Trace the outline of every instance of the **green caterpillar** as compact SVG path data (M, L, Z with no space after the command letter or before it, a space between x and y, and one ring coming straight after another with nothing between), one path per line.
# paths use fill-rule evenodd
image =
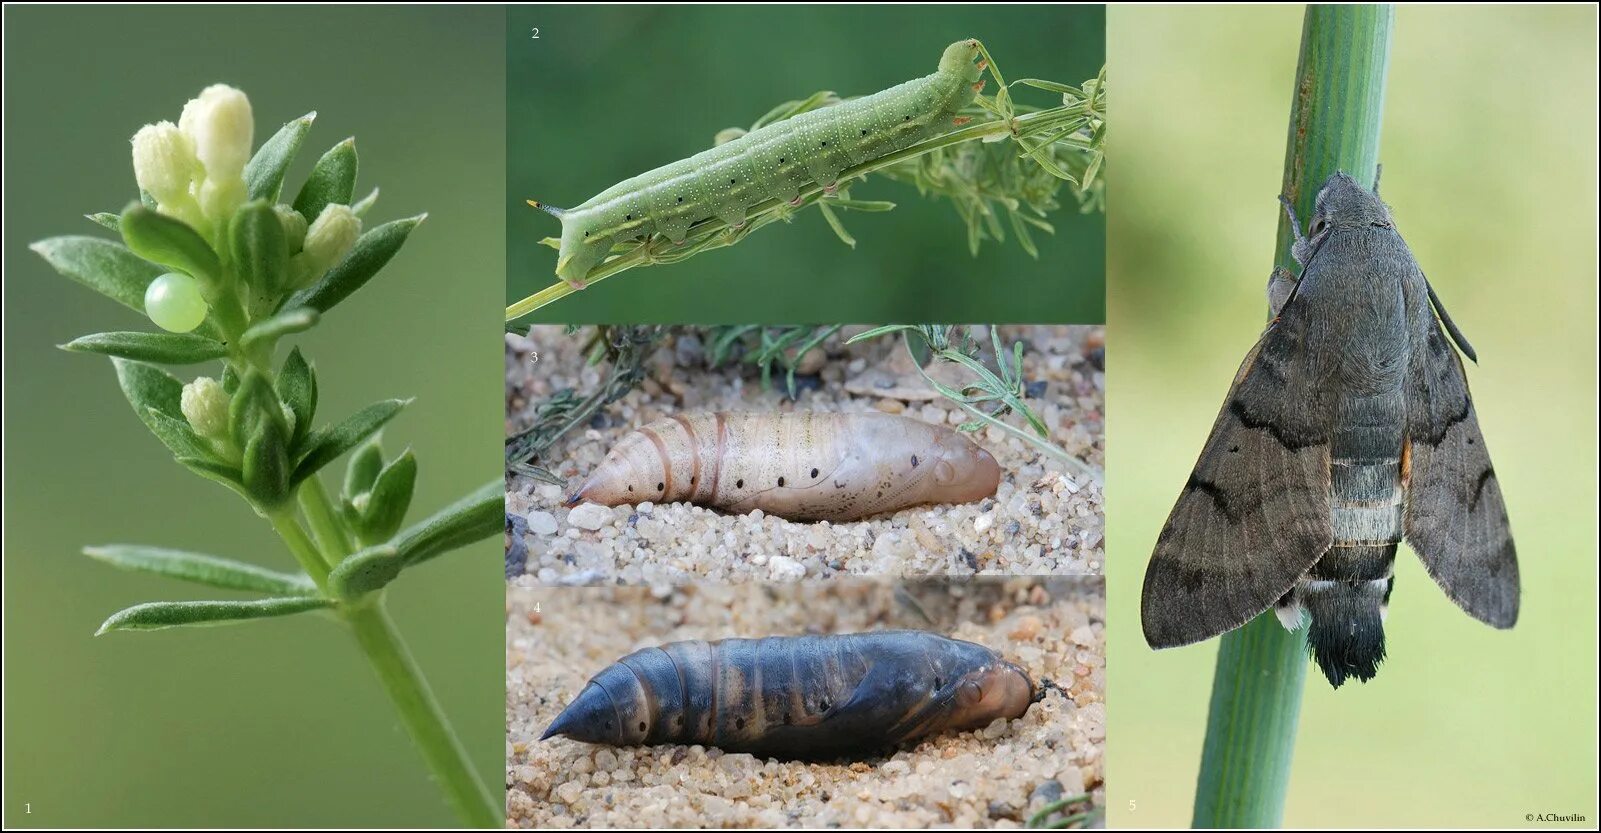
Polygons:
M743 225L748 209L769 199L798 204L802 189L816 184L832 194L844 169L888 155L946 131L983 87L980 42L970 39L951 44L943 53L936 72L877 93L808 112L763 127L708 150L618 183L577 207L563 210L530 200L530 204L558 217L563 225L556 274L577 289L583 288L585 275L608 255L614 242L660 235L682 244L693 225L715 218L736 229Z

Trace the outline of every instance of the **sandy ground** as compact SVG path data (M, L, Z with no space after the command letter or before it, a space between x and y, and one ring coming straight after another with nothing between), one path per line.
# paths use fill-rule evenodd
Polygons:
M1105 607L1103 579L1089 578L938 579L900 583L859 579L783 584L693 585L662 591L641 587L583 588L507 588L508 827L528 828L662 826L858 827L1020 826L1052 800L1087 793L1091 799L1068 812L1094 809L1090 818L1074 824L1100 824L1103 805ZM537 737L594 673L633 650L674 640L860 631L884 628L922 628L987 645L1025 668L1036 682L1046 677L1059 685L1015 721L1000 720L983 730L935 736L893 754L852 763L806 763L764 759L696 746L617 748Z
M884 411L955 426L967 418L959 408L933 393L917 374L897 336L845 347L843 340L859 328L847 328L805 359L796 402L789 399L780 381L765 390L754 367L740 363L708 371L699 337L677 332L653 357L644 383L559 440L538 463L567 484L543 483L515 471L508 478L508 577L523 584L672 584L693 581L786 581L846 574L884 576L1101 574L1104 560L1103 486L1005 432L989 426L970 436L994 455L1004 471L997 495L980 503L913 508L863 521L843 523L794 523L757 512L736 516L686 504L561 507L563 494L599 463L618 438L638 426L673 413L724 410ZM1024 378L1033 384L1028 401L1049 428L1052 442L1094 467L1104 467L1104 377L1097 352L1105 337L1102 327L1006 326L1001 331L1004 343L1025 342ZM507 335L507 435L530 425L535 407L563 388L593 391L603 372L582 362L582 338L548 325L527 336ZM947 363L937 373L962 372Z

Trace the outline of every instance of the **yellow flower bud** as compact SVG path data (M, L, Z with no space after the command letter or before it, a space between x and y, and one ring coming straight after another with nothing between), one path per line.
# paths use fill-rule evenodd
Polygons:
M284 230L288 250L292 255L302 250L308 230L308 223L304 216L288 205L278 204L273 207Z
M217 380L207 377L200 377L182 387L180 409L193 430L201 437L212 441L227 440L229 430L229 407L231 397Z
M135 176L138 186L161 203L177 205L185 203L190 199L189 187L201 170L192 139L171 122L163 121L142 127L132 138L132 157Z
M192 139L196 156L204 167L206 179L217 181L241 179L243 170L251 155L253 136L253 115L248 97L241 91L223 84L209 86L184 106L178 128Z
M307 272L306 283L319 277L344 257L354 245L361 232L362 222L348 205L328 204L307 230L302 250L302 254Z

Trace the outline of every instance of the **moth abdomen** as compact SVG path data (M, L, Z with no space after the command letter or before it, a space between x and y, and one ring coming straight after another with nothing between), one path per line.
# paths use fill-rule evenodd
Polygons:
M1393 581L1391 577L1367 581L1339 581L1313 580L1304 582L1296 589L1297 596L1309 615L1308 650L1332 686L1338 688L1350 677L1365 682L1373 678L1385 654L1383 619Z

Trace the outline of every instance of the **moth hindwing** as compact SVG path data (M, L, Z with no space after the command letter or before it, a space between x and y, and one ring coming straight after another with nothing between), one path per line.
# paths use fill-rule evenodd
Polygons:
M1396 544L1405 539L1446 594L1471 616L1501 629L1514 625L1519 608L1519 576L1505 505L1475 414L1461 361L1448 338L1472 358L1471 348L1451 321L1376 194L1342 172L1323 183L1306 237L1296 223L1299 281L1276 271L1268 289L1276 317L1244 361L1204 448L1158 539L1145 576L1141 620L1148 643L1156 649L1196 642L1237 627L1271 607L1292 630L1307 618L1309 650L1332 685L1372 678L1385 654L1383 621L1393 586Z

